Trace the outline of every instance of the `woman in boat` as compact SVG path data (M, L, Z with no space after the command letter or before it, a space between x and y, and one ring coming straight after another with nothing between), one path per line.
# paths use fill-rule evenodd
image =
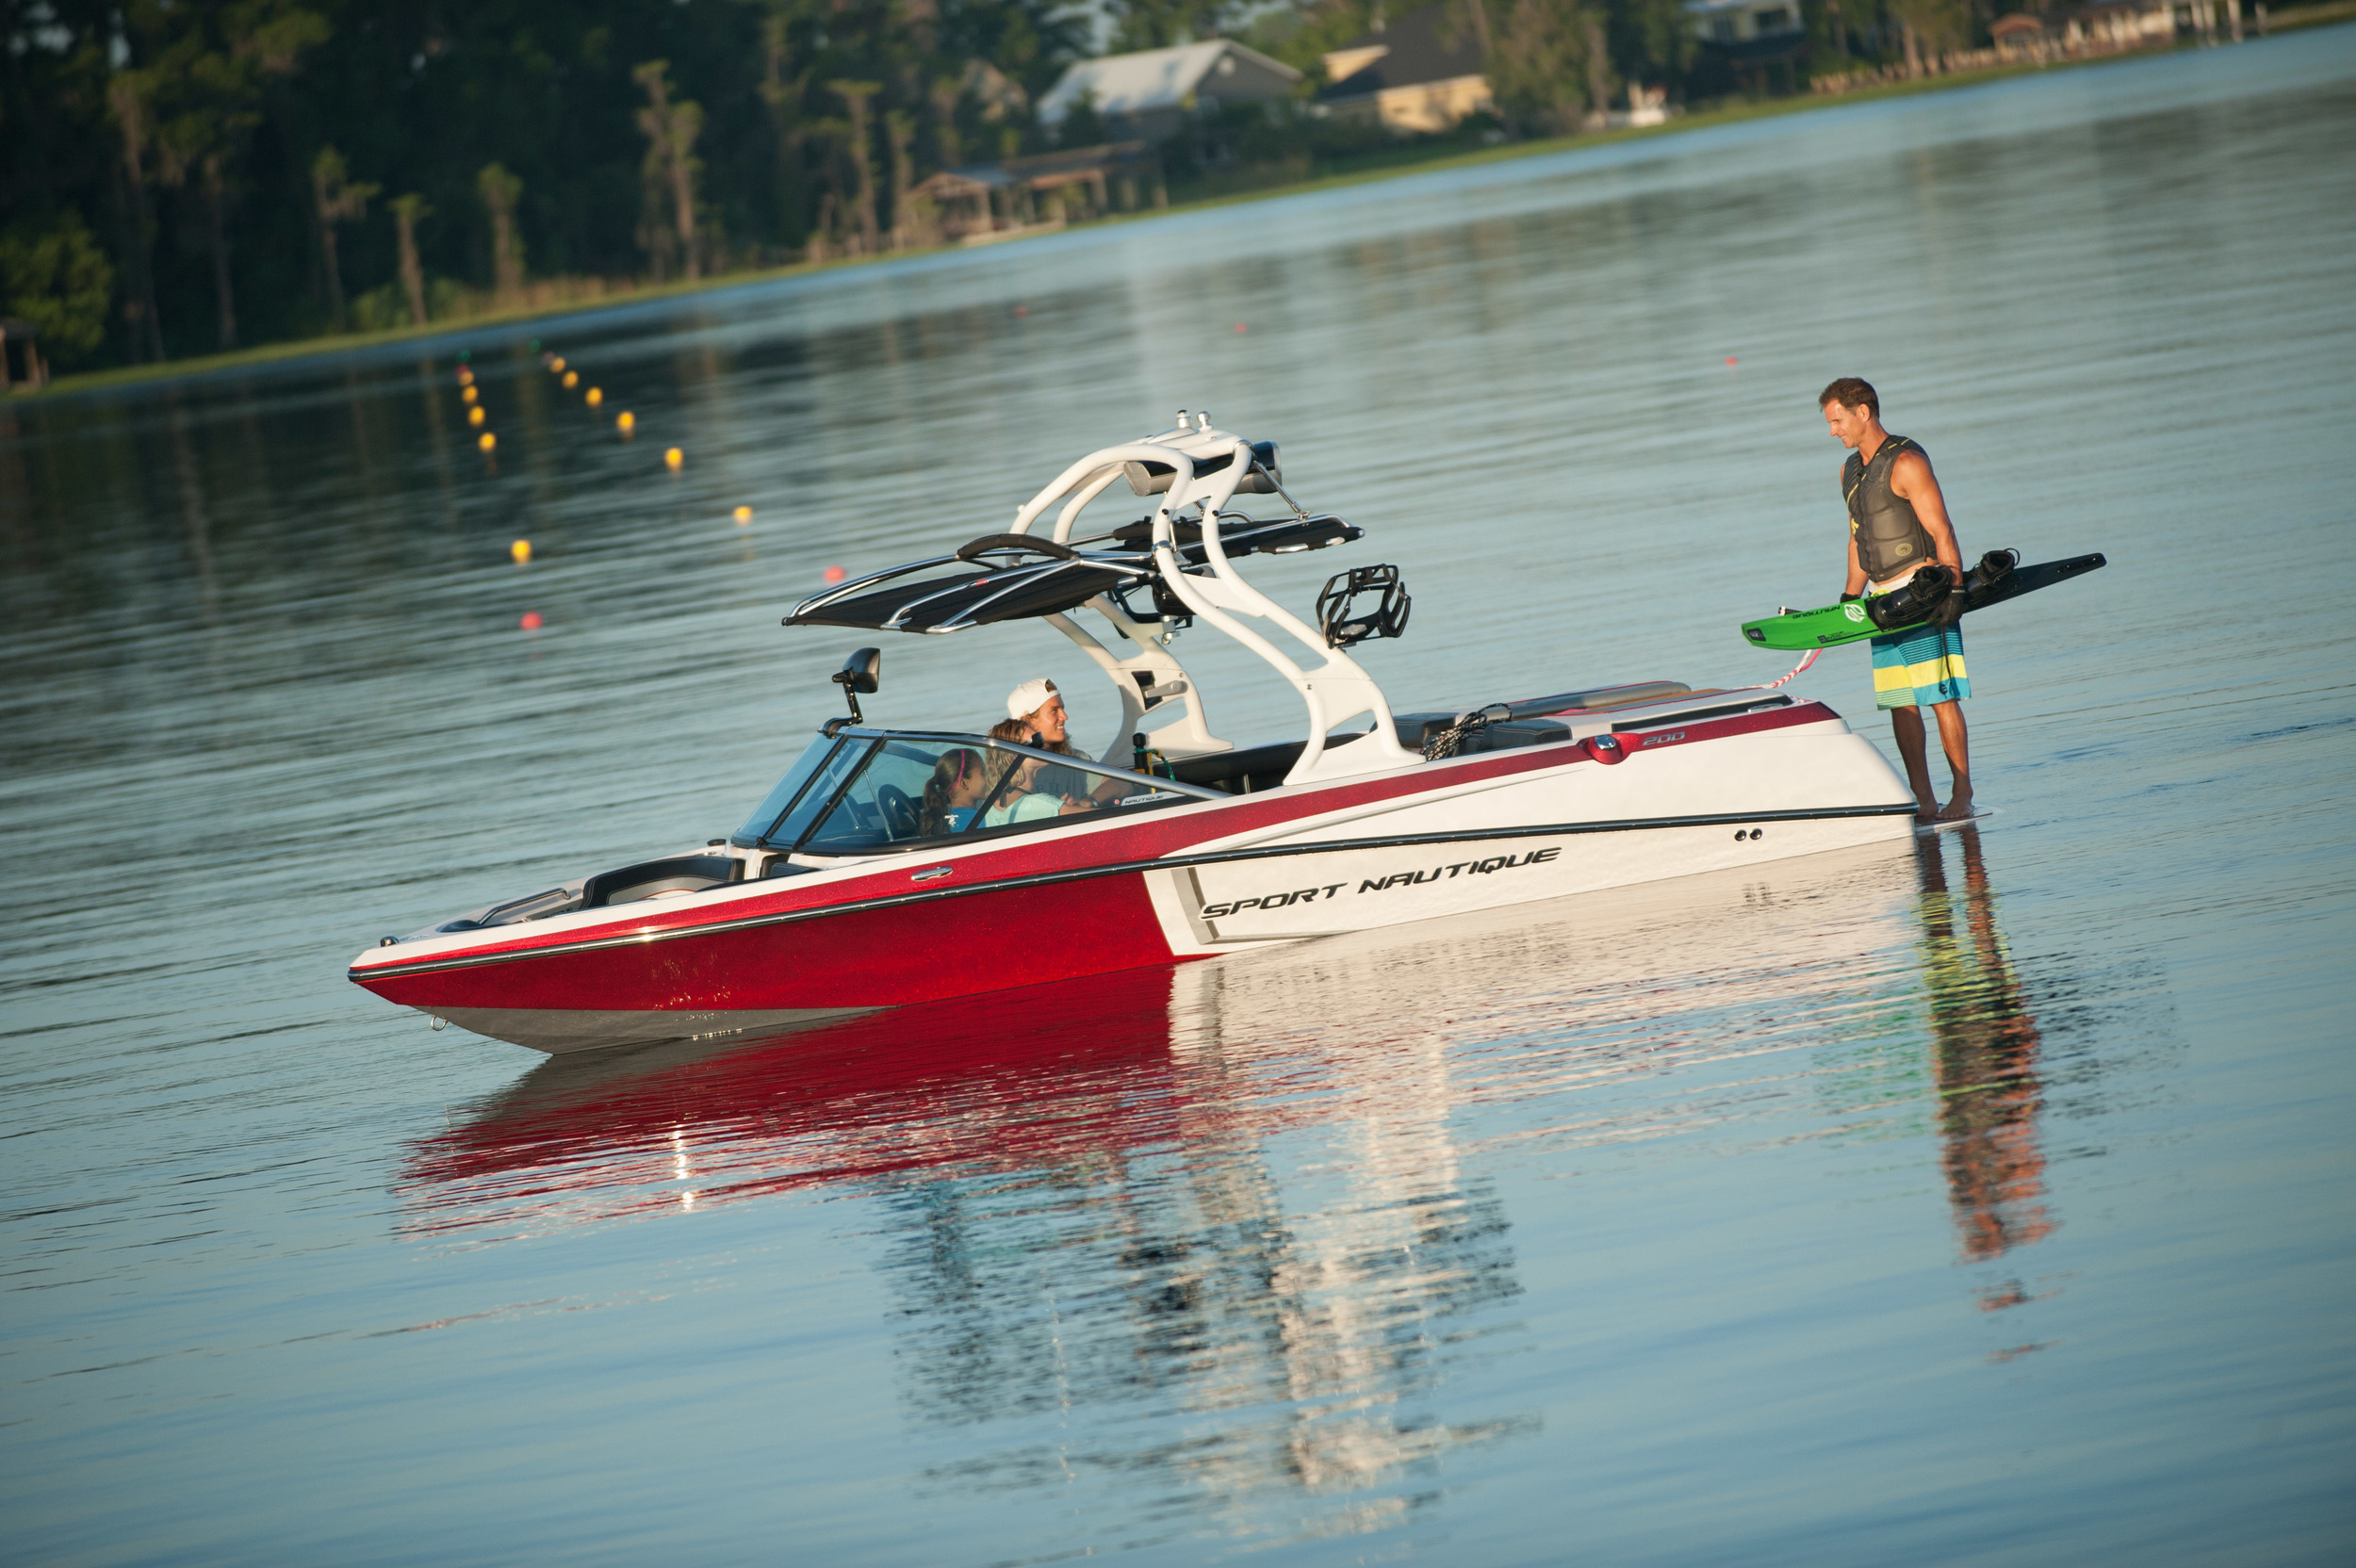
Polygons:
M1076 800L1040 790L1039 775L1049 765L1043 758L1022 756L993 796L993 802L984 813L984 826L998 826L1093 810L1094 801ZM990 740L1036 746L1041 743L1038 731L1026 718L1010 718L991 727Z
M956 747L942 753L937 760L933 775L924 787L921 813L922 831L926 837L955 834L970 826L988 786L988 771L981 754L969 747Z

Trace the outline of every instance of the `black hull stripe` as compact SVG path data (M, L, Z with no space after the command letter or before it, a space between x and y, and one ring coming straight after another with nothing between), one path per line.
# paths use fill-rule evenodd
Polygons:
M810 908L744 917L651 932L602 937L502 954L455 956L403 965L349 970L348 978L360 985L376 978L403 978L455 970L684 939L999 891L1141 873L1232 862L1380 849L1649 830L1911 815L1917 806L1906 804L1817 808L1804 811L1729 813L1568 824L1284 844L1109 863L880 896Z

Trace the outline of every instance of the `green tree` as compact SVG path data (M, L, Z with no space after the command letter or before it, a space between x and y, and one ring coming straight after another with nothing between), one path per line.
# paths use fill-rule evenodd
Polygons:
M118 130L129 198L130 297L125 302L132 361L162 361L166 356L155 294L153 259L155 233L147 195L147 167L152 142L152 108L158 80L154 71L131 68L115 74L107 86L107 101Z
M667 197L670 220L685 279L693 281L701 276L696 231L695 179L705 165L692 154L704 123L703 108L694 101L671 102L667 60L657 59L636 66L631 74L646 97L646 105L636 112L636 123L648 142L641 175L648 194L647 237L659 279L663 273L663 262L670 243L662 226L660 209Z
M113 295L114 270L77 213L69 210L44 226L19 228L0 237L0 299L8 314L32 323L50 360L65 364L87 355L104 341L108 309Z
M502 165L494 161L478 172L476 186L492 224L492 253L495 295L502 304L513 305L521 302L524 279L523 252L515 222L515 209L524 183Z
M368 202L382 189L376 182L352 182L343 155L331 145L321 148L312 162L312 181L315 209L319 224L334 330L340 333L347 329L346 301L341 280L337 229L341 223L365 219Z
M387 204L395 220L399 275L406 298L413 326L425 326L428 321L424 274L416 241L416 225L421 218L431 215L434 210L420 194L409 193L392 199Z

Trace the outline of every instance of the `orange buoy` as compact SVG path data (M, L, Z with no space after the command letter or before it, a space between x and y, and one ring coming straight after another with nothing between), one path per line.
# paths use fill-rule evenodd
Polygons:
M469 368L463 365L457 368L456 379L461 386L469 386L473 384L474 377Z
M554 372L563 373L565 368L565 360L560 356L552 356L549 362L549 368Z
M562 384L565 389L570 389L577 385L580 378L577 371L567 371L564 374Z
M829 584L839 583L846 578L847 574L844 568L838 564L829 564L823 573L824 580Z
M602 389L593 386L585 393L585 401L588 406L595 407L602 403Z
M544 623L541 614L535 611L524 612L518 623L522 630L534 631L541 629Z
M510 550L511 556L517 564L527 564L532 559L532 547L530 541L526 539L517 539L512 543Z
M480 436L478 442L479 449L485 453L489 453L495 450L497 443L496 435L486 430Z
M470 406L476 403L479 399L479 390L471 384L466 384L462 391L462 401Z

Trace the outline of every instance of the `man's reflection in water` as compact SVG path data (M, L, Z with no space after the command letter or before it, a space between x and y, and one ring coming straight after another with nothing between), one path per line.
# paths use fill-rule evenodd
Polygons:
M2055 1228L2044 1206L2044 1160L2037 1125L2044 1092L2037 1071L2041 1041L1998 927L1978 828L1968 826L1928 838L1920 845L1923 971L1929 988L1943 1158L1952 1208L1966 1261L1986 1263L2042 1238ZM1961 859L1961 897L1949 882L1944 840L1955 839Z

